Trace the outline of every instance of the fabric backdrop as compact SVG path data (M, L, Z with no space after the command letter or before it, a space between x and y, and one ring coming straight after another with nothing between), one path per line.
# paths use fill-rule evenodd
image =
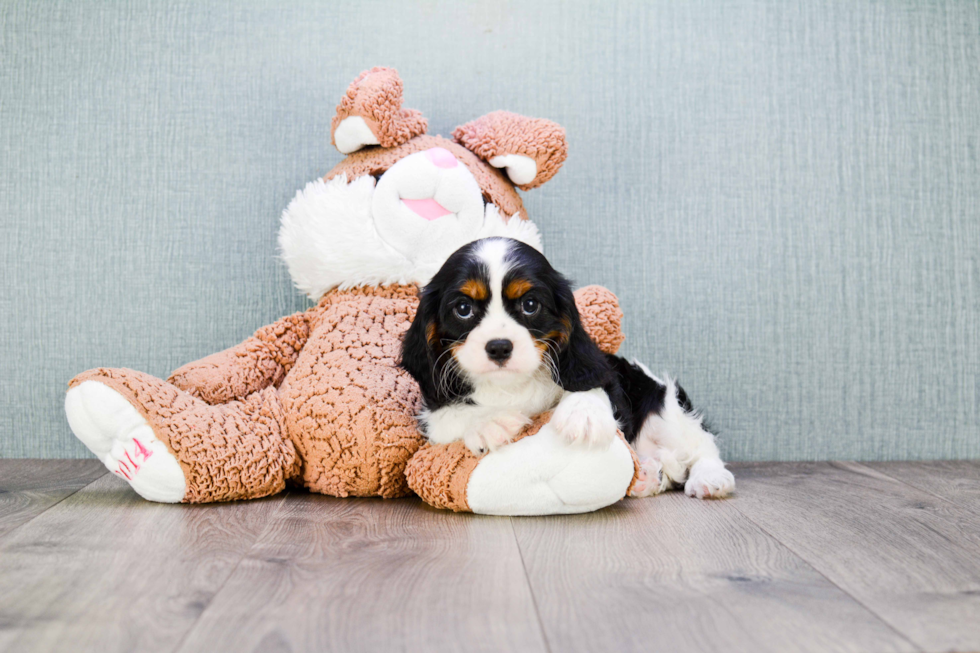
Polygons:
M405 80L406 105L423 111L437 135L497 108L553 119L567 128L571 156L555 180L525 195L529 215L540 225L550 259L580 284L601 283L618 293L626 314L626 353L679 377L720 434L723 453L731 459L883 459L980 457L980 259L980 3L747 0L727 2L378 2L289 4L280 2L0 2L0 456L87 456L68 428L61 406L69 377L92 366L125 366L164 376L178 365L237 343L258 327L305 306L276 257L277 217L298 189L342 158L329 144L329 118L351 79L370 65L394 65Z

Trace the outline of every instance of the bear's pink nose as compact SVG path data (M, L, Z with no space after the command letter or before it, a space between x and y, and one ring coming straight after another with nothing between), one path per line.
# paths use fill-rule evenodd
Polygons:
M436 147L430 149L425 152L426 157L437 167L449 169L455 167L458 162L454 155L446 149L441 147Z

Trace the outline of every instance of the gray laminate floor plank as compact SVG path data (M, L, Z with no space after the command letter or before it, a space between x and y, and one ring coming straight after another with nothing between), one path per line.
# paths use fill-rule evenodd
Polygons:
M135 494L125 482L108 473L0 540L0 649L16 651L173 651L255 540L282 497L241 503L194 506L148 503Z
M980 650L980 518L976 513L857 463L784 463L733 466L739 483L739 500L732 505L754 522L798 554L820 572L926 651Z
M51 507L107 473L106 469L98 460L48 460L26 459L0 459L0 538L27 522Z
M184 641L181 650L288 651L544 651L545 647L509 519L450 513L426 508L419 500L341 499L305 494L293 494Z
M980 460L959 460L957 461L927 461L864 463L862 464L925 491L936 495L980 513Z
M591 515L513 519L458 515L431 510L414 500L344 500L300 493L251 502L205 506L169 506L145 502L95 461L0 461L0 524L17 524L0 535L0 651L326 650L545 650L569 650L883 651L894 650L980 650L980 518L974 508L977 463L798 464L792 463L735 465L739 494L726 502L700 502L677 494L625 502Z
M916 651L911 643L734 509L745 493L740 487L739 496L725 501L700 501L675 493L647 499L631 499L594 514L540 519L514 519L514 526L551 651L745 651L755 653L762 651Z

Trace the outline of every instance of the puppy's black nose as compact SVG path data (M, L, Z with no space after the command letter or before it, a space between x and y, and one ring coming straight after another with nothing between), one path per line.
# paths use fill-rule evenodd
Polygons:
M509 358L513 350L513 345L511 341L507 339L496 339L488 342L485 347L489 359L501 365Z

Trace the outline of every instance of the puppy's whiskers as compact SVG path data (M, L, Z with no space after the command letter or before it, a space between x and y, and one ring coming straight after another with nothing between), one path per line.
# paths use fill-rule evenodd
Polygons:
M546 348L543 353L543 361L547 364L553 380L558 386L563 388L561 381L557 360L559 356L559 348L557 343L550 339L539 339L539 342L545 344Z
M437 376L436 381L437 387L437 391L444 396L450 396L459 390L461 383L459 365L458 360L452 354L455 346L459 344L459 340L446 339L442 338L441 343L450 345L437 358L433 366ZM446 363L442 365L443 359L448 355L449 357Z

